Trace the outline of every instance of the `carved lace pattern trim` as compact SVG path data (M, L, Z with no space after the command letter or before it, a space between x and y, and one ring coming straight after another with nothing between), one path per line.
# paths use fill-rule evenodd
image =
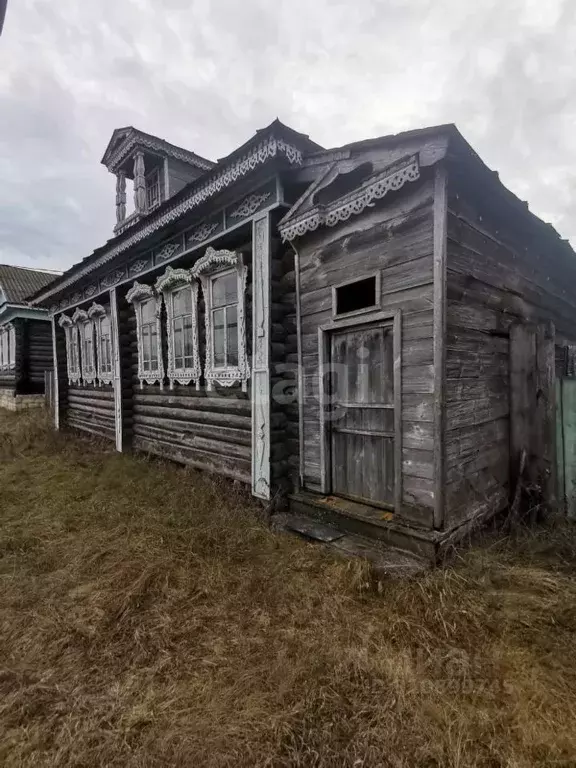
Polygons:
M179 249L180 245L179 243L168 243L162 247L160 251L156 254L156 262L161 262L171 258L174 253Z
M227 250L217 251L210 247L205 254L194 266L190 272L201 281L205 304L206 356L204 376L206 380L207 390L211 391L215 382L225 386L231 386L237 382L241 383L243 391L247 391L247 382L250 377L250 370L247 356L246 343L245 296L247 273L247 268L244 264L240 253ZM238 298L237 309L238 345L238 366L216 367L214 363L214 349L212 317L211 279L229 268L235 269L237 274Z
M200 361L198 329L198 284L188 269L174 269L169 266L163 275L158 278L155 285L157 291L163 293L167 316L167 338L168 360L167 375L172 390L175 382L185 385L194 381L197 391L200 387L200 380L202 373ZM192 316L192 355L193 363L191 367L176 368L175 363L173 328L173 312L172 293L187 286L192 294L191 312Z
M66 346L67 371L69 384L79 384L81 381L80 360L79 339L79 332L77 327L69 316L62 314L58 320L59 326L64 329ZM73 365L72 345L75 346L77 366Z
M196 229L190 234L186 237L188 242L196 242L200 243L207 239L219 226L219 222L214 222L210 224L205 223Z
M230 214L231 217L242 218L252 215L272 194L268 192L266 193L256 194L252 194L245 198Z
M292 240L316 229L320 226L333 226L363 212L366 208L372 206L375 200L383 198L388 192L399 190L405 183L417 180L421 176L417 159L413 159L407 165L391 173L387 171L352 193L336 201L325 208L316 208L304 218L291 223L289 222L281 229L282 241Z
M102 384L113 384L113 372L103 371L101 353L102 347L101 320L107 316L106 308L99 304L93 303L87 312L88 317L92 319L94 325L96 336L97 379ZM114 335L111 330L110 336L111 354L111 363L115 355L113 349L115 342Z
M134 304L135 310L137 329L138 363L138 374L141 389L144 383L153 384L157 381L163 389L164 369L161 338L161 315L162 297L156 293L151 286L135 281L132 287L126 294L126 300L130 303ZM155 299L156 335L156 352L158 363L157 369L152 370L144 370L143 363L143 347L141 313L138 305L150 298Z
M282 152L291 164L302 164L302 152L295 147L282 140L271 137L260 144L245 156L203 184L187 198L144 226L121 243L113 247L93 263L40 296L36 301L41 301L55 292L63 290L135 244L145 239L153 232L178 219L183 215L248 173L261 164Z
M183 150L176 150L171 147L167 148L161 141L157 141L140 135L136 135L128 141L120 146L110 159L107 167L113 172L116 166L134 149L138 146L143 146L150 149L166 152L169 156L186 161L204 170L211 170L215 164L202 159L194 153Z

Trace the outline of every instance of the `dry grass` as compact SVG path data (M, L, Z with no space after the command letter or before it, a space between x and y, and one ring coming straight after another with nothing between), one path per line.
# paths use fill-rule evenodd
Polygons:
M555 529L489 541L464 555L454 566L407 582L385 582L374 588L361 562L336 561L315 546L268 531L248 498L231 485L181 468L113 453L103 447L50 432L38 415L0 418L0 764L6 766L196 766L204 768L227 766L473 767L576 766L576 535L572 529Z

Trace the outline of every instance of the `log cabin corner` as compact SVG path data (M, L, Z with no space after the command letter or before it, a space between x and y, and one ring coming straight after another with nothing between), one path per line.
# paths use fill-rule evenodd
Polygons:
M508 505L521 475L540 485L547 506L564 502L566 446L560 438L562 383L572 379L576 323L576 260L571 247L505 188L452 125L438 126L326 149L276 120L217 163L130 127L115 130L102 162L116 178L116 224L113 238L33 296L32 304L50 311L56 384L55 424L105 437L119 450L145 451L243 482L268 505L287 499L293 515L318 520L433 559L470 529ZM134 209L127 215L126 180L134 181Z
M26 297L51 283L58 273L0 264L0 407L10 410L20 410L44 405L45 370L52 368L52 347L50 318L47 310L29 305Z

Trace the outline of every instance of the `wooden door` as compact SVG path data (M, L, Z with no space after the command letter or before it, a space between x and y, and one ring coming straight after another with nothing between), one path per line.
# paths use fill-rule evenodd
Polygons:
M333 332L330 339L331 367L331 409L329 417L331 464L330 470L332 493L375 504L387 506L394 504L394 411L393 330L391 325L380 324Z

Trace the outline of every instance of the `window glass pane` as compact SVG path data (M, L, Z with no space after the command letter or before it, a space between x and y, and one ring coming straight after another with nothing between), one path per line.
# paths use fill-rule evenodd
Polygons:
M141 304L141 316L143 324L151 322L154 318L154 303L153 299L149 299Z
M214 365L218 367L226 365L225 346L225 309L219 309L214 311L213 311L214 355Z
M175 365L176 368L183 368L183 321L181 317L177 317L174 321L173 326L173 337Z
M192 329L192 315L187 315L183 318L184 326L184 363L185 367L192 367L193 363L193 352Z
M213 306L217 307L237 302L237 272L232 272L222 276L213 278L212 285L212 296Z
M148 372L150 369L151 347L150 349L150 329L148 325L142 327L142 355L143 369Z
M185 314L190 314L192 310L192 292L190 286L177 291L173 295L173 313L175 317Z
M226 307L227 319L227 327L226 331L227 335L227 365L234 366L238 365L238 336L237 313L237 305Z
M158 367L158 359L157 336L157 332L156 325L155 323L150 326L150 334L151 356L151 370L156 370Z

